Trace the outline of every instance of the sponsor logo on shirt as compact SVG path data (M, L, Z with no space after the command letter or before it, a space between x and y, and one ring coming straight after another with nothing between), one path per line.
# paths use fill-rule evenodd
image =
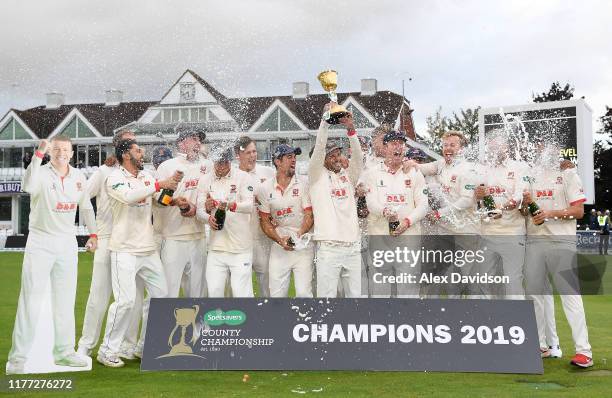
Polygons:
M248 185L247 190L252 192L253 190L253 186L249 186ZM235 191L236 190L232 191L235 192Z
M399 194L388 194L387 197L387 203L405 203L406 199L405 195Z
M276 211L276 217L278 218L293 214L293 210L292 207L287 207L289 208L280 209Z
M198 184L198 179L192 179L184 182L185 190L188 190L196 188Z
M536 190L536 197L545 199L546 198L552 198L553 196L553 190L551 189L545 189L543 190Z
M264 183L266 180L266 178L260 178L260 183Z
M466 184L465 187L466 190L475 190L475 185L473 184Z
M340 188L342 189L332 189L331 191L331 195L332 197L341 198L345 198L347 197L345 188Z
M113 185L110 187L114 190L116 190L121 186L126 185L123 183L118 183ZM128 185L129 187L129 184Z
M54 210L56 212L68 212L76 210L77 204L75 203L57 202L57 203Z
M506 192L505 188L498 186L489 186L488 189L490 194L493 195L501 195L505 193Z

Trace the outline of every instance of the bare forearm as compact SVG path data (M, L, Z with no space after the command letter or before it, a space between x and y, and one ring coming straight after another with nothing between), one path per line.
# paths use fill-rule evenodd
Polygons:
M269 219L269 215L265 213L261 213L260 216L260 226L265 235L267 236L274 241L278 243L281 239L277 232L275 228L272 224Z
M314 220L312 212L308 212L304 214L304 217L299 231L298 232L298 236L301 236L311 230L312 227L314 223Z

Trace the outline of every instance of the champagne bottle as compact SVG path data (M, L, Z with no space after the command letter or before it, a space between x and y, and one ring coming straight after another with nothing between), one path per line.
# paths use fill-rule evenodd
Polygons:
M359 218L364 218L368 217L369 211L367 207L366 196L361 196L363 197L358 197L357 204L357 213Z
M532 217L536 215L541 211L539 207L535 201L533 201L528 205L528 209ZM542 222L536 223L534 222L535 225L540 225L544 223L544 220L540 221Z
M389 221L389 232L391 233L395 231L399 226L400 225L400 221L399 220L397 221Z
M224 225L226 214L226 210L224 209L217 208L214 216L219 230L222 230Z
M173 195L174 194L174 190L168 189L163 189L160 194L158 201L159 204L164 206L168 206L171 204ZM183 176L183 172L179 171L175 172L180 176L179 182Z
M484 208L486 211L488 216L491 217L495 216L498 214L493 196L491 194L487 194L479 201L478 206L480 208ZM485 184L481 184L482 187Z
M287 246L292 247L292 248L295 247L295 243L292 237L289 237L287 241Z

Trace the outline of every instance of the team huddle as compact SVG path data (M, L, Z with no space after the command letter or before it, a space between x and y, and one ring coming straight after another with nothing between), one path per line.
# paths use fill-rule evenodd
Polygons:
M582 217L585 198L575 168L561 170L557 154L542 145L538 158L550 158L554 167L542 168L511 157L503 134L491 134L486 143L487 162L477 163L464 160L460 154L467 143L461 132L449 131L443 137L443 159L428 163L406 159L406 136L383 125L373 130L369 141L357 136L350 113L338 122L345 127L349 145L347 155L336 141L328 140L330 124L322 120L310 158L307 175L296 174L296 159L302 149L281 143L272 155L274 168L258 165L255 141L243 135L231 147L214 150L207 159L202 152L204 132L181 130L177 138L178 155L161 163L154 174L144 170L144 155L133 132L123 130L114 137L115 154L87 180L79 170L69 166L73 148L69 139L58 135L41 143L24 177L23 187L31 196L30 226L23 265L21 289L7 373L21 373L33 340L44 284L51 280L55 338L54 356L57 364L82 368L98 343L105 315L106 326L96 360L107 367L122 367L125 359L141 358L150 298L179 296L181 289L185 297L254 297L253 274L261 297L288 297L292 274L296 297L429 297L433 296L526 299L534 300L542 357L561 357L555 322L552 286L565 293L560 298L572 331L576 352L571 363L583 367L592 366L592 355L577 275L574 268L576 219ZM368 237L378 236L421 243L419 237L452 240L453 246L475 250L487 243L483 263L461 267L461 274L489 273L509 276L510 284L500 291L484 285L406 286L374 286L368 276L374 269L367 259ZM95 252L91 286L81 335L76 353L74 309L76 291L77 253L74 223L77 207L91 234L86 247ZM393 265L376 270L386 275L421 272L421 268ZM50 163L41 166L43 156L49 151ZM96 214L90 199L96 197Z

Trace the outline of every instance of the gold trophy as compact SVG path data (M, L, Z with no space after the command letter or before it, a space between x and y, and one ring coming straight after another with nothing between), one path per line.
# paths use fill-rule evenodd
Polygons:
M346 108L338 104L336 91L337 85L337 72L333 70L327 70L322 72L317 76L325 92L328 92L329 99L334 103L330 109L323 116L327 123L335 125L335 124L339 124L339 119L349 115L350 114Z
M191 308L175 308L174 314L176 319L176 324L169 337L168 344L171 348L170 352L167 356L186 354L194 354L191 346L186 344L185 339L186 331L188 326L192 324L192 337L190 343L193 344L197 340L196 333L196 319L199 309L199 305L195 305ZM172 345L173 338L176 331L179 326L181 327L181 336L179 341L176 345Z

